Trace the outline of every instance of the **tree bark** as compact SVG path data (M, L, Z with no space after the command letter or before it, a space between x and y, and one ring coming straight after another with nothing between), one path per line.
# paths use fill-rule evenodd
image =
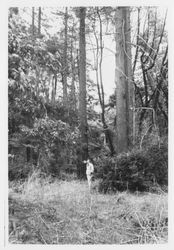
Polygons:
M124 35L125 51L124 56L125 66L125 70L127 77L126 81L127 81L126 85L127 93L127 99L126 97L127 103L127 115L128 135L128 147L129 147L133 146L135 138L135 133L134 114L135 100L134 93L133 76L132 63L131 44L131 36L130 17L130 11L128 7L126 8L124 8L124 18L125 22L124 29Z
M79 13L80 21L80 29L79 56L79 117L80 127L79 125L81 136L81 147L80 160L79 165L80 163L79 169L80 167L79 173L79 177L81 178L85 178L86 176L85 172L86 170L86 165L82 161L87 160L88 156L88 128L87 123L86 102L86 50L85 29L85 24L86 8L84 7L80 7Z
M56 73L55 73L52 78L52 94L51 101L54 106L56 98L57 83L57 77Z
M131 54L130 39L130 18L129 9L126 7L118 7L116 15L116 73L116 121L117 143L117 153L126 152L131 144L131 140L133 133L133 118L134 94L132 76Z
M71 77L72 75L71 84L71 89L70 96L69 105L71 105L71 107L75 112L76 108L76 100L75 85L75 60L74 62L75 58L73 51L73 37L74 33L73 30L73 26L72 28L72 32L71 47Z
M42 34L41 33L41 7L39 7L38 12L38 35Z
M34 38L35 30L34 32L35 28L34 26L35 16L35 9L36 8L32 7L32 35Z

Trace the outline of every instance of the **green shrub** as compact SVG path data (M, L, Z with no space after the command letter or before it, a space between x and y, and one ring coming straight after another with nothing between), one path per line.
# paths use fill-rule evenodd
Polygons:
M99 191L106 193L106 192L111 191L122 191L126 190L133 191L155 191L155 188L162 187L168 184L168 159L167 144L163 143L160 145L153 145L146 150L134 150L126 154L121 154L116 157L112 158L104 158L103 162L103 166L98 169L98 174L101 179L99 187Z
M13 142L15 138L15 146L10 144L11 150L14 155L14 159L9 160L9 179L11 180L23 178L27 177L31 169L30 166L34 165L36 169L40 169L44 173L54 176L59 177L60 171L64 169L67 165L71 166L73 161L75 161L76 153L76 147L79 135L79 131L78 128L73 128L67 123L63 122L60 120L53 120L48 117L40 119L35 119L35 121L32 128L22 125L20 127L20 134L13 138ZM27 160L27 149L29 149L30 153Z
M168 181L168 149L167 144L163 143L160 146L156 145L154 145L146 151L146 156L149 162L149 166L148 171L153 173L154 175L154 181L158 183L160 185L167 185Z

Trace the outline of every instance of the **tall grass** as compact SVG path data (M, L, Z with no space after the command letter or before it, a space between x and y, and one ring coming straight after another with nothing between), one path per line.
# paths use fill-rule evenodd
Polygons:
M126 192L106 195L97 193L97 191L89 192L86 181L52 181L48 178L40 178L39 173L35 172L23 184L17 183L18 184L10 183L9 196L9 206L14 209L9 218L9 242L13 243L70 244L134 244L157 243L162 243L167 242L168 221L167 210L167 194L152 194L148 193L140 194L131 194ZM16 226L11 226L15 219Z

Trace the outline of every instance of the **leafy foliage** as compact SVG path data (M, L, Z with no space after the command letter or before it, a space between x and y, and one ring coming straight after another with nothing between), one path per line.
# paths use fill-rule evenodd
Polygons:
M99 168L98 173L99 176L102 180L100 184L100 191L106 192L111 191L122 191L126 190L135 191L153 191L158 190L158 185L162 187L167 186L168 182L168 172L167 165L168 161L167 146L165 142L160 145L153 145L146 150L138 150L140 151L135 150L130 152L126 154L122 154L117 157L113 158L102 158L102 166Z
M59 81L62 65L63 41L54 36L49 38L44 35L37 36L37 30L35 26L35 35L32 34L32 27L27 25L22 18L18 9L9 8L9 37L8 41L9 61L9 89L8 93L9 97L9 153L14 157L9 160L9 179L20 178L26 178L29 173L36 167L49 174L58 176L61 168L72 168L73 161L76 161L75 153L79 132L77 128L78 124L77 115L71 107L68 110L62 105L60 100L56 100L56 102L52 103L52 95L50 99L50 88L53 88L52 81L50 87L50 75L54 81L56 77Z

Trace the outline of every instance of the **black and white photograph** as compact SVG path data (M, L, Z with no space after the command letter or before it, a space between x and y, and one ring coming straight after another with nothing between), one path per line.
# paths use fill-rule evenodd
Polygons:
M8 203L7 240L10 245L113 245L156 245L168 243L168 187L168 52L168 7L151 5L124 5L103 5L71 5L45 6L40 0L40 5L8 6L8 151L8 186L7 197Z

